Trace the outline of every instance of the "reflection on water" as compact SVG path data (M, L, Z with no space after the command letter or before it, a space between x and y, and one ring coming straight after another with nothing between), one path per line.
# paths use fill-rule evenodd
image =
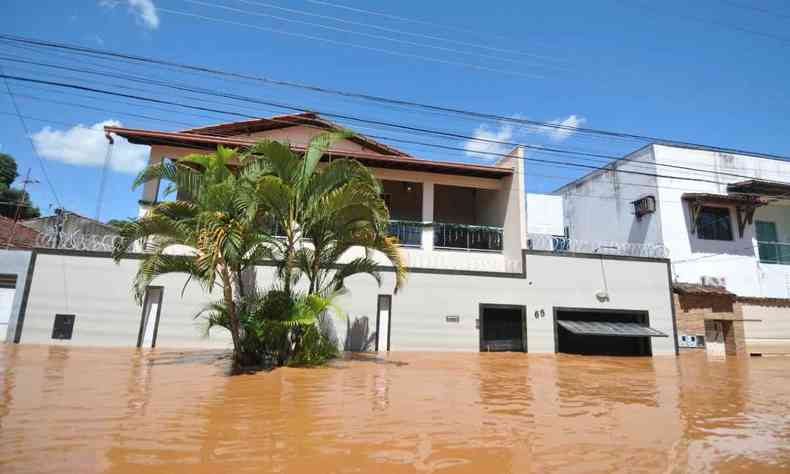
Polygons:
M316 472L674 472L790 472L790 358L764 358L710 362L698 353L678 358L595 358L494 353L394 353L384 358L361 354L320 369L281 369L266 373L229 376L226 352L189 352L2 345L0 349L0 472Z

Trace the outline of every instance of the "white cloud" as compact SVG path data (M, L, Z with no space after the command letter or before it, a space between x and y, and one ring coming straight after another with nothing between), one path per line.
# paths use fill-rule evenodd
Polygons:
M99 4L104 7L109 8L114 8L122 2L128 4L129 11L133 14L138 23L150 29L156 29L159 27L160 21L156 8L152 0L100 0Z
M519 125L504 121L500 122L494 127L484 124L479 125L474 131L471 139L466 140L463 145L467 156L495 160L501 158L490 153L501 154L507 154L516 146L497 142L524 143L535 140L535 134L546 136L549 140L558 143L566 140L576 133L575 129L586 123L587 119L579 115L574 114L567 117L553 120L547 123L561 126L561 128L546 126ZM525 118L520 113L509 116L514 119Z
M541 128L541 133L545 133L553 142L563 142L576 132L572 129L580 127L587 121L586 118L574 114L562 119L558 119L550 121L549 124L562 126L564 128L546 127Z
M485 124L478 126L474 131L473 138L464 142L464 148L467 156L495 160L501 158L490 153L506 154L514 148L513 146L493 142L508 142L512 141L514 129L512 125L507 123L500 123L497 129L493 130ZM481 140L490 140L488 141L479 141Z
M48 126L31 136L39 153L47 159L80 166L93 166L100 167L104 165L108 145L103 126L122 126L121 122L114 120L108 120L88 126L80 124L66 130L56 130ZM148 147L130 144L126 139L115 136L113 149L110 164L112 170L124 173L137 173L146 165L148 156Z

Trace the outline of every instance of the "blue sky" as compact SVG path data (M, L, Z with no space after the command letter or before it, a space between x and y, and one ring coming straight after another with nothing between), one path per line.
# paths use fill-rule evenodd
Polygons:
M497 2L306 0L89 0L34 2L9 0L0 5L6 34L59 41L335 88L492 113L790 156L787 77L790 73L790 35L786 33L790 7L779 1L718 0L650 2L606 0L595 2L549 2L502 0ZM45 160L46 169L63 205L91 217L96 214L105 145L97 124L115 120L126 126L166 130L239 119L228 115L181 110L9 81L21 110ZM642 145L638 142L525 129L493 121L424 113L291 89L126 64L112 70L302 106L306 108L514 142L549 145L571 150L621 155ZM91 68L64 55L23 49L0 42L0 63L7 74L103 87L136 87L142 95L205 105L205 100L146 85L23 64L9 58ZM0 91L0 151L15 156L23 173L29 166L40 183L32 186L32 198L46 213L55 202L3 85ZM139 194L129 189L146 151L123 145L116 150L102 203L101 219L134 216ZM381 129L372 130L340 121L363 132L465 148L466 152L388 143L424 158L485 163L491 159L474 151L503 151L501 147L460 139L448 140ZM583 173L583 169L527 162L527 188L533 192L546 192ZM227 102L210 106L265 117L284 110ZM577 157L533 156L598 165L603 163ZM425 22L409 21L363 12L359 8Z

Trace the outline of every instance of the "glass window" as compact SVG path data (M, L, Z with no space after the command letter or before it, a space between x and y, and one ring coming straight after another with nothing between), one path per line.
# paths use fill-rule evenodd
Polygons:
M700 239L711 240L733 240L730 212L729 208L707 207L703 206L699 212L697 227L697 234Z

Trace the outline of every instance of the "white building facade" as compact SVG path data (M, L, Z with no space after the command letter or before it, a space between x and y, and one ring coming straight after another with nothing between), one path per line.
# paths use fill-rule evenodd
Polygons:
M790 299L790 162L774 156L724 151L711 148L652 144L560 188L555 193L564 197L564 221L571 238L601 241L625 241L664 249L671 261L673 280L677 282L724 287L739 298L753 301ZM790 349L790 310L782 310L783 316L750 307L744 307L746 335L779 331Z
M522 151L518 148L495 164L486 166L421 160L360 135L334 145L327 157L351 157L368 166L381 181L391 217L390 233L400 240L410 274L403 290L393 294L393 275L383 257L383 285L363 274L347 279L348 292L337 303L349 316L333 325L340 345L348 350L427 350L464 351L513 350L542 353L565 352L593 354L674 355L677 351L669 269L667 259L618 253L614 255L553 249L553 237L562 231L561 215L562 199L556 196L525 195ZM25 277L29 284L17 292L27 300L22 312L14 316L14 342L152 347L228 347L228 335L219 330L203 337L201 322L193 317L201 307L218 296L205 294L198 285L184 285L183 275L164 275L151 285L142 308L134 303L130 290L140 255L133 255L116 265L106 251L58 249L33 249L31 269ZM150 164L212 149L218 146L247 146L264 137L288 142L298 152L314 135L337 126L310 113L171 132L107 127L108 132L151 147ZM141 214L160 199L159 183L149 182L144 188L140 206ZM265 289L274 281L273 268L262 265L257 268L257 284ZM528 227L528 205L537 219Z

